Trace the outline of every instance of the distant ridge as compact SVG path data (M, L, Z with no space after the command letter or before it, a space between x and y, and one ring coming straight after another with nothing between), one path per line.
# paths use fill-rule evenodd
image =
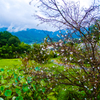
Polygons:
M43 30L33 29L27 29L25 30L24 30L16 32L10 32L11 34L16 36L21 40L19 41L24 42L28 44L38 43L42 43L45 37L47 37L48 34L51 38L53 38L54 41L57 41L61 39L62 37L59 38L57 35L58 34L59 36L61 32L62 34L66 33L67 30L70 34L71 32L72 31L68 29L67 28L65 32L65 30L60 30L59 32L59 30L54 32L50 31ZM1 32L6 31L7 31L8 28L6 27L2 27L4 28L0 28L0 30ZM74 38L78 38L77 35L76 37L74 33L73 36Z
M0 32L7 31L8 28L6 27L2 27L1 29L0 27Z
M21 40L19 41L24 42L28 44L29 44L33 43L31 44L36 43L42 43L45 37L47 37L47 33L50 37L54 38L53 37L56 39L58 39L57 35L56 37L57 34L53 35L53 32L52 31L48 31L35 29L27 29L25 30L24 30L16 32L10 32L11 34L16 36ZM0 28L1 33L2 32L5 31L7 31L8 28L6 27L2 27L4 28Z

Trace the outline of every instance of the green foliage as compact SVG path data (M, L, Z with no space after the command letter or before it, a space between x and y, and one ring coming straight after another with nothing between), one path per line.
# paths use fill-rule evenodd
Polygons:
M11 90L6 90L4 94L6 96L11 96L12 92Z
M49 59L49 53L47 49L46 50L44 45L37 44L33 44L33 47L31 52L30 53L31 59L32 59L37 62L40 63L44 63L48 61Z
M15 68L15 70L17 66L17 68L21 66L22 62L21 63L20 59L0 59L0 71L4 71L5 67L7 70L8 68L10 73L10 69L11 69Z
M7 44L1 47L0 48L0 57L5 58L12 58L16 56L15 51L16 48L13 44L10 46Z
M26 52L27 53L29 53L30 49L31 51L31 46L27 44L26 45L23 41L22 43L20 43L18 48L17 51L19 54L22 54Z
M21 44L20 41L17 37L12 35L8 32L7 32L2 33L1 31L0 35L3 35L1 40L0 41L1 45L0 50L0 57L3 58L12 58L19 57L23 55L25 55L25 53L28 53L30 51L31 47L31 46L22 42ZM2 40L6 39L5 42ZM8 36L5 36L6 35Z
M12 44L16 47L18 47L21 42L20 41L16 36L12 36L11 39L10 37L7 43L10 47Z
M6 31L2 32L0 32L0 57L3 58L12 58L19 57L24 55L25 56L27 52L28 54L31 48L31 46L22 42L21 44L21 41L17 38L19 37L14 36L10 33Z
M15 36L14 36L10 33L6 31L2 32L0 32L0 57L5 58L12 58L16 57L15 51L17 50L16 47L20 44L20 40Z
M1 48L4 44L5 46L8 41L9 39L10 38L14 35L10 35L12 34L7 31L3 31L5 32L0 32L0 46Z
M57 58L57 53L51 50L49 51L50 53L49 54L50 58Z
M0 32L0 47L1 47L7 44L10 46L13 44L15 46L19 46L17 45L21 42L20 41L17 37L12 35L12 34L7 31L3 31L5 32Z
M22 96L18 96L17 98L16 96L16 100L23 100L23 97Z
M85 93L80 91L78 91L78 87L66 86L68 87L66 89L62 89L64 88L60 89L60 91L58 93L58 99L56 100L83 100ZM62 87L58 87L60 88ZM76 90L75 91L75 89L76 89Z
M53 73L56 71L55 75L59 73L52 67L54 64L51 66L50 67L50 63L47 65L48 64L43 64L41 67L39 63L30 62L33 64L29 67L21 66L20 67L16 64L19 63L18 59L11 59L14 60L10 62L10 60L6 59L5 58L5 62L8 64L6 65L13 65L12 67L5 67L0 69L1 70L0 73L1 78L0 85L0 94L1 100L3 99L6 100L12 99L13 100L15 97L15 100L48 100L73 100L73 98L81 98L79 99L83 98L83 92L79 91L79 88L77 87L66 87L66 85L57 84L55 80L52 80L52 81L48 78L47 77L43 78L44 77L41 77L46 75L41 73L45 73L45 72L49 74L50 73L48 72ZM58 70L61 71L63 70L63 66L61 66L57 67ZM49 66L48 67L48 69L45 69L46 67L43 66ZM16 65L14 65L13 66L14 63L15 61ZM0 65L0 66L4 66L5 65ZM0 61L3 62L3 60ZM40 75L40 76L37 75L41 74Z

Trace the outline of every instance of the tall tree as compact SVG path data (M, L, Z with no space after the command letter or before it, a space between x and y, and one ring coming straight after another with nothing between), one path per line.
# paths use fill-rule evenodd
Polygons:
M5 32L0 32L0 46L1 48L4 44L5 46L10 37L12 37L12 34L7 31L3 31Z
M64 34L64 38L67 42L68 40L68 35L73 36L73 34L78 36L83 43L83 48L78 46L77 47L74 45L67 45L67 46L63 44L60 45L61 49L58 52L65 58L65 62L69 62L76 63L79 69L80 70L75 70L75 67L71 66L70 66L73 70L74 74L69 73L67 67L63 72L59 72L58 70L58 77L57 75L53 75L50 77L54 77L56 82L58 82L61 84L76 86L80 87L86 94L86 98L97 100L99 98L100 90L100 51L99 53L100 46L97 44L100 43L100 26L99 15L98 10L99 12L99 6L94 4L92 5L88 8L82 8L81 10L79 2L68 1L66 0L61 0L60 2L57 0L39 0L41 4L39 7L43 10L42 11L41 13L45 15L45 17L38 15L34 15L43 23L51 23L53 26L58 28L59 29L69 29L73 31L69 32L71 33L67 32ZM57 45L55 45L53 46L57 48ZM73 41L71 40L69 41L73 43ZM65 73L66 71L67 73L67 74Z
M7 42L7 43L10 47L12 44L16 47L20 45L19 44L22 42L17 38L19 37L13 36L12 37L11 36Z

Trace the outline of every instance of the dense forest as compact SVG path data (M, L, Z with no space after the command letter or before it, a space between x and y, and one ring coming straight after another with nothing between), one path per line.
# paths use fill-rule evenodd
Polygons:
M19 56L19 57L25 52L23 51L29 52L29 49L32 47L30 45L26 44L25 43L20 41L19 38L13 35L7 31L3 31L5 32L0 32L0 57L7 58L15 58Z
M9 33L11 33L11 34L18 37L20 41L25 43L28 44L39 43L37 44L42 43L43 43L45 36L46 38L48 34L54 41L57 41L61 38L57 37L57 34L59 34L59 31L55 31L55 32L43 30L35 29L28 29L28 28L25 30L23 30L15 32L14 31ZM1 29L0 27L0 32L3 32L8 30L8 27L2 27Z

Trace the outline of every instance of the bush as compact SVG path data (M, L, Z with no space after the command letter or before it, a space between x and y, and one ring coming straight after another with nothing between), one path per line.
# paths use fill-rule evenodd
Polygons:
M15 46L14 45L8 46L8 44L7 44L4 46L0 47L0 57L5 58L15 58L16 56L15 52L14 49L15 51Z
M30 58L39 63L46 63L49 59L50 58L48 50L46 49L44 45L36 44L34 44L32 49L30 53Z

